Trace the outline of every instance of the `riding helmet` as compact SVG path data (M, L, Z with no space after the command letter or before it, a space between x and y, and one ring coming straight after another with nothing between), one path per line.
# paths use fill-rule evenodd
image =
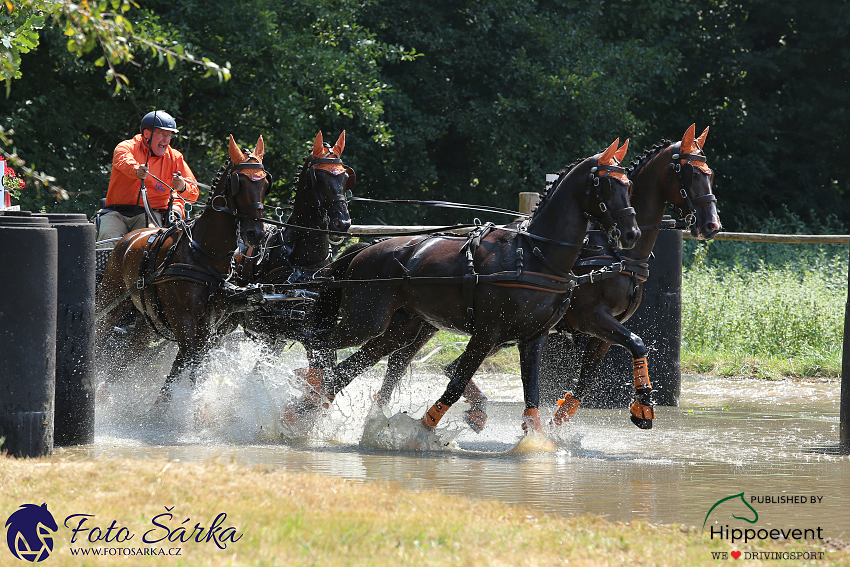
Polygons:
M156 128L176 133L178 132L175 120L168 112L158 110L147 113L142 119L140 129L142 131L147 128L150 129Z

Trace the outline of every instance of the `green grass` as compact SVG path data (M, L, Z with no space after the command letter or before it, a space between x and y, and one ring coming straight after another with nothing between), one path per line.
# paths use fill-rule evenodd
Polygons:
M845 300L847 295L846 269L816 270L793 265L777 266L762 265L752 270L699 263L685 270L683 277L682 302L682 365L701 373L767 376L834 376L840 373Z
M654 525L643 521L609 522L597 516L560 517L488 500L477 500L431 491L412 492L391 482L361 481L282 471L269 467L247 467L223 460L185 462L158 460L73 459L54 457L34 459L0 458L0 476L3 480L0 507L6 517L24 503L46 503L61 529L53 536L54 550L43 565L58 566L302 566L306 567L463 565L468 567L569 565L578 567L627 566L714 566L735 561L714 559L711 552L730 552L733 548L722 540L712 540L703 529L681 525ZM850 552L837 542L802 543L795 541L767 540L757 551L823 551L823 559L770 561L770 565L848 565ZM133 535L133 539L115 542L89 541L87 531L74 541L64 521L70 514L91 514L87 528L100 527L100 537L111 524ZM103 548L180 549L180 556L155 558L120 554L99 557L72 555L72 550ZM226 514L218 529L232 528L234 542L225 540L226 548L185 537L198 525L208 527L219 514ZM26 564L15 559L7 549L0 549L0 564ZM142 535L156 527L154 540L169 534L170 539L147 544ZM174 517L161 516L172 510Z

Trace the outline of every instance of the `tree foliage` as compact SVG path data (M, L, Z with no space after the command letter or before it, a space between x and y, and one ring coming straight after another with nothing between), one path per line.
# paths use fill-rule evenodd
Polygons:
M834 214L850 224L847 163L836 150L847 146L850 6L847 0L800 3L793 0L619 0L584 2L573 0L339 0L245 1L151 0L139 8L125 0L71 3L30 0L14 4L29 10L0 10L4 79L15 79L8 99L0 101L0 128L14 131L15 149L32 167L51 173L71 198L57 202L51 193L30 192L21 203L27 208L92 212L105 192L112 150L117 142L137 132L140 118L157 104L177 117L182 132L174 142L200 177L211 177L224 160L227 134L245 144L263 134L268 150L267 164L276 175L275 200L287 201L294 171L319 129L329 138L347 129L346 161L358 171L357 195L380 198L442 199L516 207L518 191L541 191L545 175L601 150L616 138L632 138L632 157L661 138L677 139L692 122L711 127L707 148L725 226L731 230L784 208L806 219ZM469 222L471 214L354 204L354 222ZM187 59L230 63L230 82L204 78ZM100 19L78 20L51 7L85 7ZM121 26L112 49L99 43ZM110 71L116 82L106 84L103 73Z

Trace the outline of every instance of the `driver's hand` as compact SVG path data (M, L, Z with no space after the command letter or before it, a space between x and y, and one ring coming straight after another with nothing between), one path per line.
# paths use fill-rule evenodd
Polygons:
M183 193L186 189L185 182L180 172L174 172L172 179L172 188L179 193Z
M148 166L146 165L141 165L137 168L136 173L136 177L140 179L145 179L148 173Z

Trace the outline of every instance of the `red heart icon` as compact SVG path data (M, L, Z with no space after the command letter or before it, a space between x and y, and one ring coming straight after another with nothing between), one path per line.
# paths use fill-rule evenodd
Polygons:
M732 551L731 554L732 557L737 560L741 556L741 552L739 551Z

